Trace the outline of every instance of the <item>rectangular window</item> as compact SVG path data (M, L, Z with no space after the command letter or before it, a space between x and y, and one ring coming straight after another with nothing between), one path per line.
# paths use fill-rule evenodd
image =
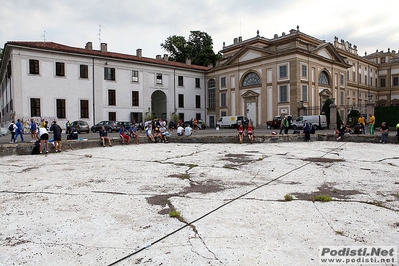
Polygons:
M184 85L183 80L183 76L178 76L178 86L183 86Z
M221 107L226 107L227 106L226 97L226 93L221 93Z
M343 86L344 86L344 74L341 74L340 77L340 85Z
M302 65L302 76L303 78L307 78L307 65Z
M196 118L197 120L201 120L201 113L196 113Z
M398 86L399 84L399 77L393 77L393 86Z
M373 86L372 77L370 77L370 86Z
M201 108L201 96L200 95L196 95L196 97L195 102L196 100L195 104L196 108Z
M279 67L279 76L280 80L281 78L285 78L289 77L287 75L287 65L283 65Z
M65 99L57 99L56 102L56 106L57 118L66 118L66 112Z
M156 76L156 84L162 84L162 74L161 73L157 73Z
M132 82L138 82L139 80L139 75L138 71L132 70Z
M89 118L89 101L87 100L80 100L80 117L83 118Z
M195 78L195 86L196 88L200 88L200 78Z
M56 62L56 76L65 76L65 64L62 62Z
M116 91L114 90L108 90L108 105L110 105L115 106L116 104Z
M39 117L41 116L40 103L40 99L38 98L32 98L30 99L31 111L31 117L39 116Z
M340 93L340 103L341 105L345 105L345 94L342 90Z
M306 85L302 85L302 101L304 102L308 102L308 86Z
M184 94L178 94L178 107L180 108L184 108Z
M132 91L132 106L139 106L139 91Z
M30 59L29 62L29 73L32 74L39 74L39 60Z
M279 87L279 102L288 102L288 96L287 85L283 85Z
M80 65L80 78L88 78L88 65Z
M361 74L359 74L359 81L358 79L359 83L362 83Z
M227 116L227 112L225 111L221 111L221 116Z
M208 89L208 108L213 109L215 109L215 90L213 87L212 89Z
M221 88L226 88L226 77L221 77Z
M117 120L116 117L116 112L109 112L108 115L109 121L116 121Z
M115 80L115 68L113 68L105 67L104 70L104 80Z
M185 120L184 115L184 113L179 113L178 116L179 116L179 120L180 120L184 121Z
M386 82L385 78L381 78L380 81L380 87L385 87L386 85L386 84L385 80Z

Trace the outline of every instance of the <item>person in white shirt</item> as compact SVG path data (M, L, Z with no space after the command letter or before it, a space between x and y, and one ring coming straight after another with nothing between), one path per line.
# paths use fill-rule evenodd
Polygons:
M49 140L49 136L48 132L45 127L42 127L42 125L39 129L40 147L40 153L41 155L43 150L44 146L47 154L49 150L48 148Z
M188 125L185 129L185 136L191 136L192 134L193 129Z
M182 136L184 131L184 129L180 124L177 129L177 136Z

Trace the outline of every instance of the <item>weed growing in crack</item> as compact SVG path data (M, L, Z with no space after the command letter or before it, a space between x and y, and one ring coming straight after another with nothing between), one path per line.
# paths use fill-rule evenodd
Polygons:
M180 212L174 209L173 210L169 212L169 216L172 217L180 217Z
M289 194L286 194L284 197L285 201L292 201L293 200L293 196Z
M313 196L312 201L328 202L333 200L332 199L329 195L328 195L318 195L314 197Z
M179 177L182 179L190 179L190 175L187 173L183 174Z
M231 169L234 170L238 170L232 166L233 165L227 164L222 167L224 168Z
M336 231L334 232L338 235L344 236L344 232L342 231Z

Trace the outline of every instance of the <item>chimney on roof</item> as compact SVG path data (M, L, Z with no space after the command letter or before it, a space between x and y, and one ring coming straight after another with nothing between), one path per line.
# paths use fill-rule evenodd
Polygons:
M233 43L236 44L238 43L238 38L234 38Z
M163 57L164 61L168 61L168 54L164 54Z
M240 36L239 35L238 40L239 43L242 42L242 36Z
M285 32L282 32L282 36L285 36Z
M187 65L191 65L191 59L190 58L186 58L186 63Z
M275 39L278 38L278 34L274 34L274 37Z
M161 59L161 55L156 55L156 59Z
M85 48L85 49L90 50L92 50L92 42L87 42Z
M137 49L136 52L136 56L138 57L142 57L142 49Z
M101 52L107 52L107 43L101 43Z

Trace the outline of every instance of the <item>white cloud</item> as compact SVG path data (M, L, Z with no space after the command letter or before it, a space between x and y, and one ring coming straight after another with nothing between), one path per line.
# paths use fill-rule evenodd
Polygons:
M245 39L256 36L256 31L260 30L260 35L267 38L273 38L274 34L280 35L299 25L302 32L329 42L336 36L357 45L360 51L372 52L385 46L394 48L399 40L396 28L395 12L399 6L399 2L383 0L376 2L367 2L337 0L333 2L324 0L297 1L291 0L272 1L256 0L241 1L237 0L216 1L212 0L193 1L183 0L148 0L144 1L122 0L95 1L61 0L46 1L36 0L15 0L5 2L0 10L0 42L4 43L10 40L43 40L42 34L46 30L46 40L73 46L83 47L87 41L92 41L94 47L99 47L99 25L102 25L101 41L108 43L108 49L117 52L134 54L137 48L142 48L144 56L153 57L157 54L163 54L160 44L170 35L180 35L187 38L191 30L198 30L206 32L213 37L215 52L221 49L224 41L227 45L232 44L234 38L241 35Z

